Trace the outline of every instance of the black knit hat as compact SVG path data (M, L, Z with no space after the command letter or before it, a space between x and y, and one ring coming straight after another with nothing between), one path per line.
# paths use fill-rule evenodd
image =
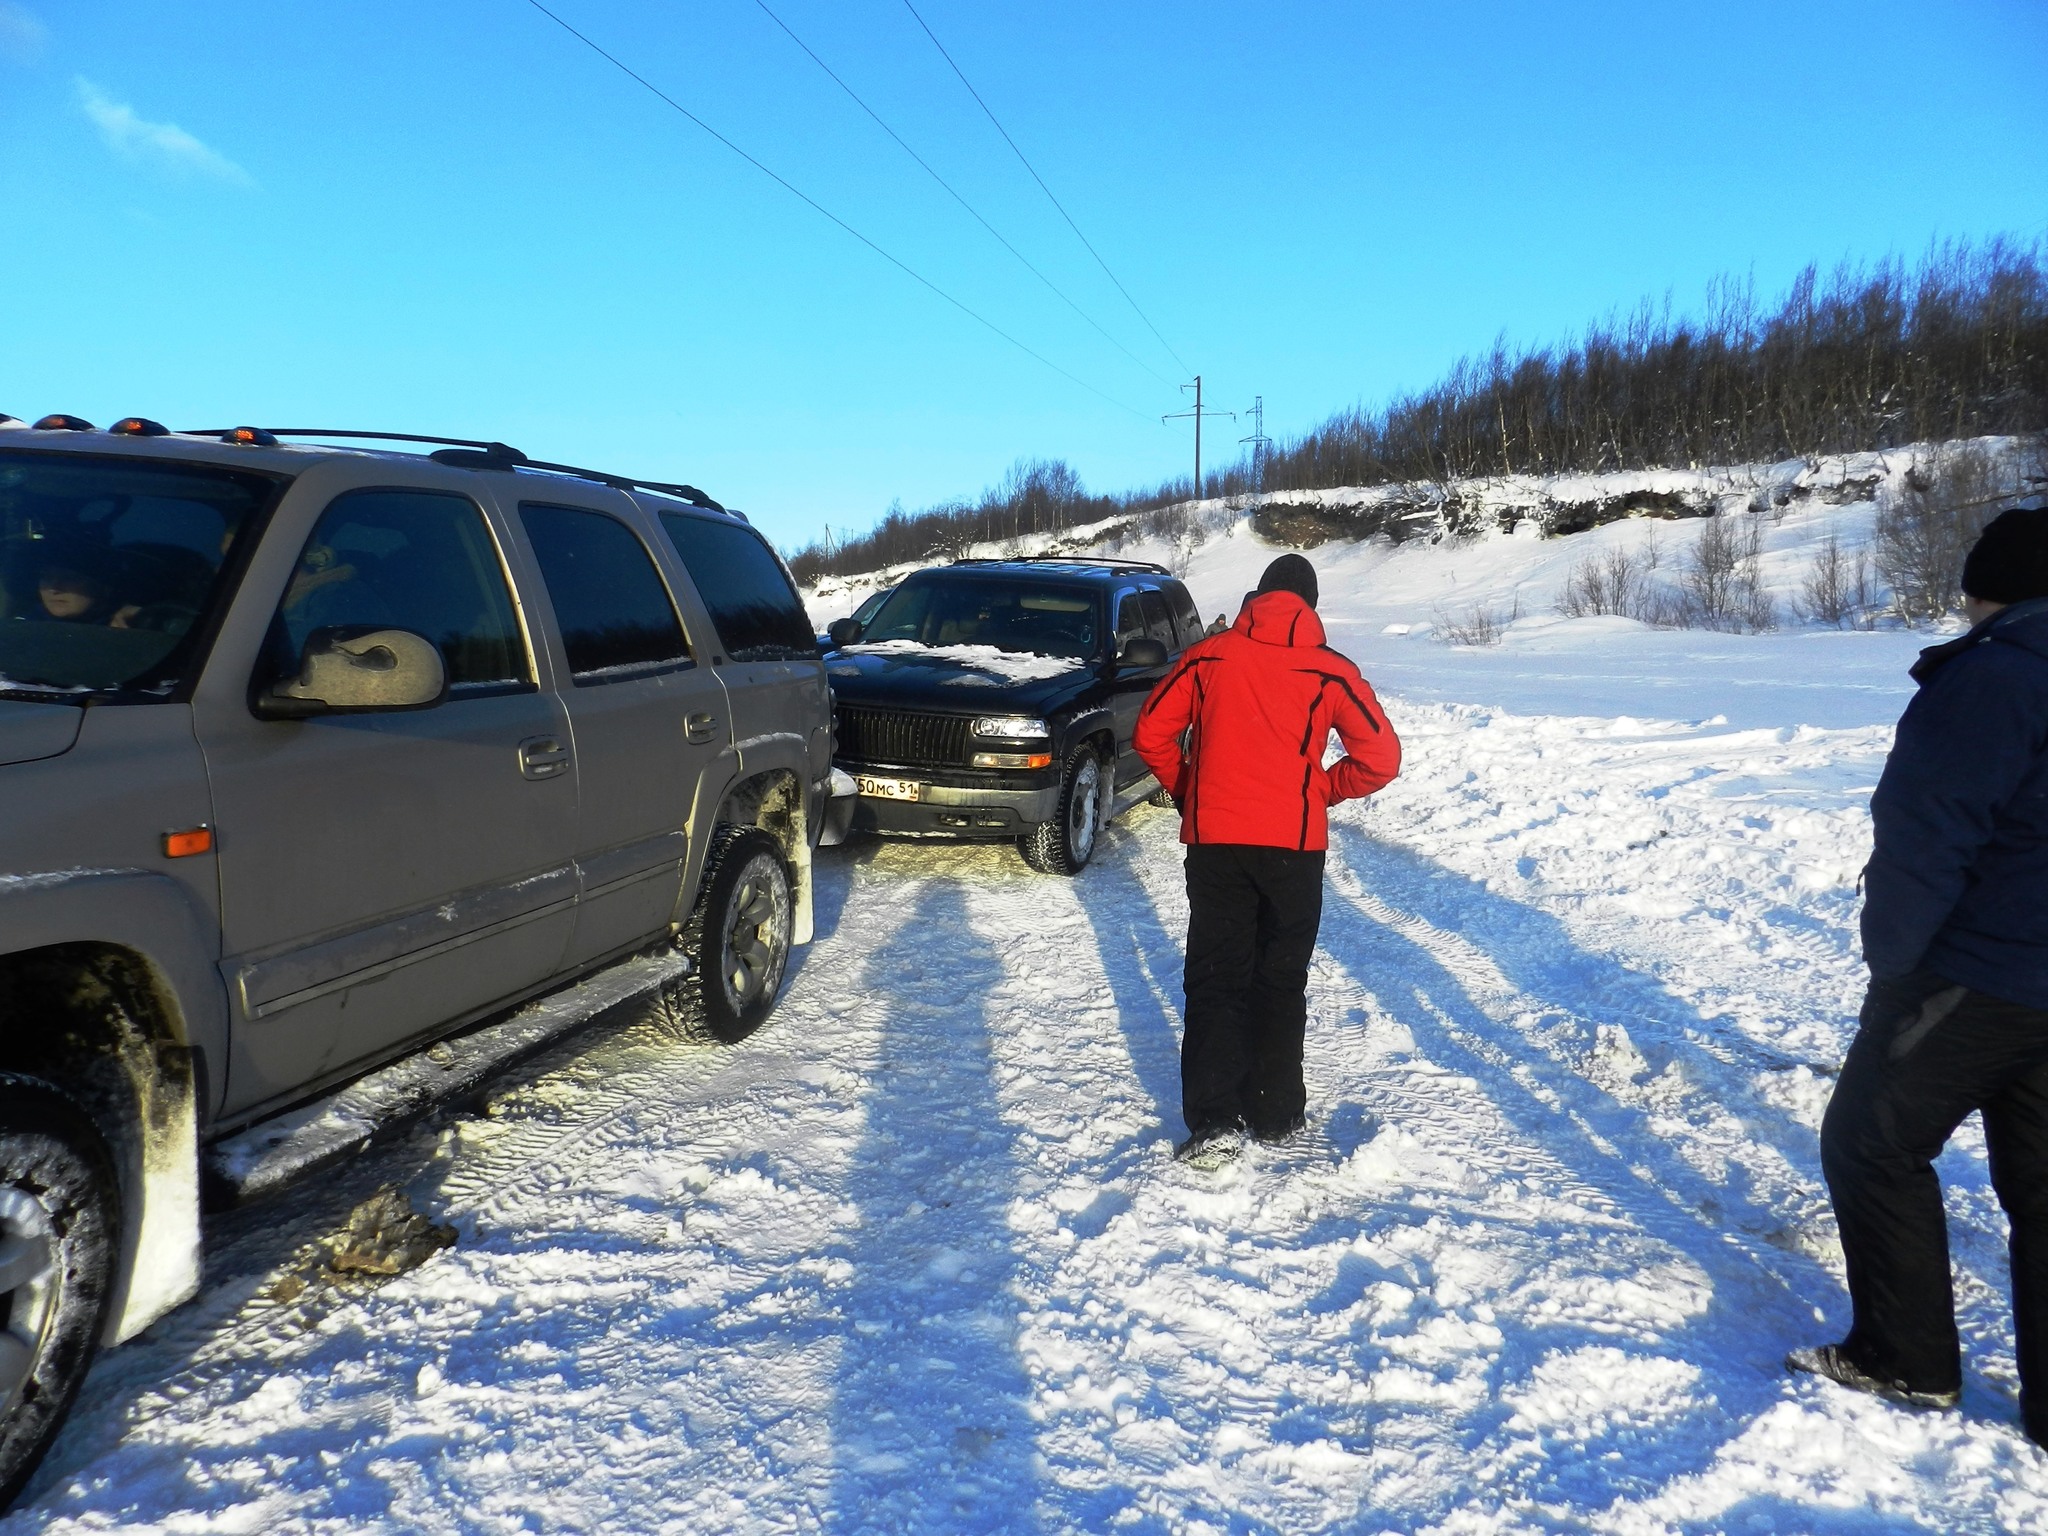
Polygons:
M2008 509L1988 524L1965 561L1961 585L1966 595L1990 602L2010 604L2048 595L2048 508Z
M1256 591L1260 594L1284 590L1298 595L1312 608L1317 606L1319 591L1317 575L1312 563L1297 553L1287 553L1272 561L1262 575Z

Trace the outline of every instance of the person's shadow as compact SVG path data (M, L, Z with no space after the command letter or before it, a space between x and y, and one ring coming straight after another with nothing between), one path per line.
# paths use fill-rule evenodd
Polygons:
M897 941L870 954L855 989L893 1000L868 1075L864 1133L853 1149L844 1188L853 1213L836 1256L849 1264L831 1409L833 1472L821 1523L833 1532L1028 1531L1038 1527L1036 1429L1027 1409L1031 1387L1017 1351L1019 1261L1007 1217L1019 1172L996 1088L988 1003L1006 977L1001 961L970 926L961 885L943 878L928 884Z

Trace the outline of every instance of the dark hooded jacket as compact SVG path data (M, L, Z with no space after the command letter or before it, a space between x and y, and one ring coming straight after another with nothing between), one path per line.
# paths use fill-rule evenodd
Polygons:
M1181 807L1183 843L1255 845L1307 851L1326 848L1328 806L1372 793L1391 781L1400 769L1400 745L1372 690L1351 661L1327 647L1325 632L1314 610L1293 591L1276 590L1250 596L1230 630L1192 645L1152 693L1139 716L1133 746ZM1330 731L1335 730L1347 754L1323 768Z
M1887 980L1920 969L2009 1002L2048 1010L2048 597L2009 606L1956 641L1927 650L1912 672L1922 687L1901 718L1892 752L1872 799L1874 850L1866 875L1862 938L1872 976Z

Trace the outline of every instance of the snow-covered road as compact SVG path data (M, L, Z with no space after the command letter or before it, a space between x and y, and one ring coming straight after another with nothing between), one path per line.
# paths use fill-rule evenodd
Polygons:
M485 1106L362 1159L342 1176L216 1224L203 1298L102 1362L51 1461L1 1531L1802 1531L2048 1530L2048 1460L2017 1434L2000 1222L1974 1129L1946 1157L1970 1369L1961 1413L1918 1416L1780 1371L1788 1346L1838 1334L1847 1319L1814 1138L1858 989L1852 891L1887 728L1751 729L1530 715L1392 698L1411 768L1389 793L1336 817L1324 933L1311 980L1311 1132L1212 1178L1176 1168L1178 971L1185 911L1171 814L1136 811L1076 882L1031 875L1011 850L866 843L821 855L820 931L767 1029L733 1049L687 1043L659 1016L570 1044L495 1088ZM458 1246L383 1286L341 1285L312 1271L308 1249L363 1195L392 1180L461 1232Z

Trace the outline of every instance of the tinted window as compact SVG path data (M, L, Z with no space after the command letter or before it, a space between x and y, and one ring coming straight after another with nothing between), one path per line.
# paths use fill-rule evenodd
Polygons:
M1088 588L1002 582L994 579L938 579L908 580L891 594L862 635L862 643L908 641L927 646L980 645L1015 651L1087 659L1100 654L1098 600Z
M1165 589L1171 607L1179 627L1182 645L1191 645L1204 636L1205 628L1198 609L1191 595L1183 585L1174 582Z
M708 609L730 660L816 659L816 641L804 609L782 565L758 535L743 525L666 512L660 519Z
M238 533L275 494L280 482L271 477L192 466L126 463L42 452L0 453L0 693L89 690L164 697L183 679L201 616L216 599L221 567Z
M403 628L433 640L444 656L451 691L532 683L531 669L495 543L477 506L466 498L448 493L389 490L348 492L329 505L307 541L277 615L274 637L276 671L292 671L314 631L328 627Z
M674 605L646 547L628 526L612 516L581 509L540 504L521 504L521 516L551 598L575 682L581 686L687 662L690 653Z
M1176 652L1181 648L1176 639L1170 616L1163 596L1155 590L1146 590L1141 595L1146 634L1162 643L1170 653Z
M1137 594L1132 593L1124 595L1119 601L1114 641L1114 647L1119 653L1128 641L1145 633L1143 615Z

